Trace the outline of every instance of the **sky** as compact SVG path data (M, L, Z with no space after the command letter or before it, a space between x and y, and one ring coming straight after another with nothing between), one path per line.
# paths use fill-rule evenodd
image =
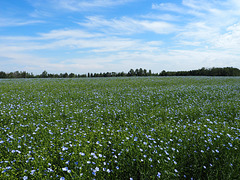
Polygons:
M108 72L127 72L131 69L143 68L156 73L163 70L170 71L177 71L216 67L233 67L240 68L240 0L235 0L0 0L0 70L5 72L24 71L35 74L39 74L45 70L49 73L74 73L78 74Z

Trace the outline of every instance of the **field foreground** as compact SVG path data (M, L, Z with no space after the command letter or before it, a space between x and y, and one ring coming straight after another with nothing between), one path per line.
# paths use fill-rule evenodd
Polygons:
M240 174L240 78L214 77L146 77L144 78L116 78L82 79L45 79L15 80L0 80L0 179L112 179L228 179L238 179Z

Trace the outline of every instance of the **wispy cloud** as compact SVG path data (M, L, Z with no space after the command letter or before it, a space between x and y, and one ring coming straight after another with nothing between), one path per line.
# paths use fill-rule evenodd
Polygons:
M176 26L170 23L158 20L154 20L134 19L127 17L123 17L119 19L112 19L108 20L101 17L94 16L92 17L88 17L88 20L85 22L78 23L79 25L90 28L97 28L103 32L107 33L118 34L125 34L142 33L148 31L153 32L159 34L168 34L173 32L177 30Z
M33 24L44 23L44 21L40 20L24 20L9 18L0 18L0 27L8 27L19 26L23 26Z
M215 3L211 1L210 3L210 1L202 0L182 0L182 4L187 7L191 8L191 9L207 11L211 10L214 4L212 3Z
M123 4L133 1L131 0L98 0L86 0L82 1L74 0L58 0L59 6L60 6L67 9L76 11L80 9L83 10L81 9L87 8L104 7L114 6Z
M173 11L181 16L184 23L179 24L179 30L175 38L176 42L182 45L190 46L194 46L204 48L215 48L220 47L221 42L229 47L235 47L238 42L233 39L238 39L236 31L237 25L231 26L239 21L240 10L239 12L240 5L239 1L234 0L222 1L193 0L182 0L181 4L166 3L154 4L153 3L152 8L161 11ZM233 27L234 31L229 32L229 27Z
M34 18L38 18L47 17L48 18L52 16L52 13L48 12L49 11L43 10L35 9L33 12L29 13L29 16Z
M147 42L132 40L122 39L122 41L119 39L112 40L109 38L98 42L97 39L93 39L86 44L88 41L82 42L74 42L67 40L61 44L57 40L55 48L59 49L59 45L63 46L63 51L62 53L51 58L50 57L46 58L40 57L36 55L30 55L28 51L15 51L9 47L1 48L0 52L6 61L0 63L2 68L7 67L9 63L15 66L10 69L13 70L26 70L29 72L38 72L44 69L52 73L56 72L64 72L85 73L90 72L123 71L128 72L129 67L134 68L145 67L143 68L151 69L154 73L163 70L186 70L199 68L204 64L205 67L222 66L226 66L226 64L230 66L240 66L239 55L230 53L229 51L225 50L220 51L216 50L170 50L165 51L162 47L161 42ZM79 51L83 50L89 53L87 56L81 56L82 52L79 52L79 58L76 58L76 51L73 57L70 54L63 57L63 53L68 51L67 47L74 44L76 43L75 49ZM41 46L48 46L45 43ZM86 46L90 48L85 50Z
M227 28L227 32L221 35L217 38L215 40L213 43L215 46L215 47L220 48L226 50L231 50L232 53L237 52L235 53L240 54L239 48L240 46L240 23L236 23L238 24L234 24L234 25ZM232 52L233 51L235 52Z
M39 33L35 36L0 36L1 49L6 52L26 52L44 50L50 51L53 50L57 50L63 52L71 51L83 52L86 54L90 55L93 53L108 53L130 51L139 51L152 52L157 50L164 43L161 41L148 41L141 39L128 38L124 37L119 37L115 35L106 34L97 32L93 33L86 31L78 29L59 29L57 30L52 30L47 33Z
M71 11L80 11L84 12L101 8L108 8L120 5L124 5L124 4L132 2L137 0L50 0L52 1L44 0L28 0L35 8L44 7L44 8L61 9ZM39 14L38 10L34 12L37 14Z
M158 4L152 4L152 9L154 9L166 11L170 11L180 13L185 13L185 9L173 3L162 3Z
M103 34L97 33L92 33L88 32L78 29L63 29L59 30L53 30L47 33L40 33L41 38L44 39L61 39L72 38L76 39L81 38L87 38L98 37L103 36Z
M159 14L155 13L148 13L150 14L146 14L139 16L144 19L155 20L155 21L158 20L167 21L165 22L171 21L175 22L180 20L180 16L169 14L167 14L163 13L165 14L160 13L162 14L157 13Z

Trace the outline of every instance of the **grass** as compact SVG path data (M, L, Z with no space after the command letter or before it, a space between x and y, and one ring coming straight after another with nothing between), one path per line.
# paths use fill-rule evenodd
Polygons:
M146 77L142 78L113 78L79 79L60 79L0 80L0 179L119 179L232 179L238 179L240 170L240 127L239 123L240 115L240 78L214 77Z

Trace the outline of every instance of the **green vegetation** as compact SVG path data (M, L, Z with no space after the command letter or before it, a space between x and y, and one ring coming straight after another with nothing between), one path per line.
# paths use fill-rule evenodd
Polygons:
M234 77L134 77L129 78L91 78L69 79L42 79L0 80L0 179L88 179L186 179L238 179L240 170L240 127L239 123L240 117L240 78Z
M66 71L66 73L54 74L48 73L47 71L43 71L40 75L35 75L28 73L24 71L17 71L9 73L6 73L2 71L0 71L0 78L74 78L95 77L115 77L136 76L240 76L240 70L236 68L230 67L225 67L223 68L202 68L197 70L183 71L167 71L163 70L162 72L158 73L152 73L152 71L151 70L147 71L146 69L142 69L142 68L134 70L130 69L128 73L122 72L117 72L119 73L113 72L96 73L80 74L76 74L72 73L68 74Z

